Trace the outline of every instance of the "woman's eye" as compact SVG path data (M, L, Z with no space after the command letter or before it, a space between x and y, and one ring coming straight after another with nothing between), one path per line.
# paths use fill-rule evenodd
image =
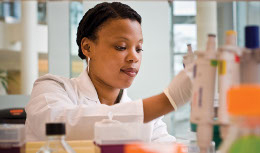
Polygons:
M143 51L143 49L136 49L136 50L138 53Z
M115 49L119 51L122 51L126 49L126 47L116 46L115 45Z

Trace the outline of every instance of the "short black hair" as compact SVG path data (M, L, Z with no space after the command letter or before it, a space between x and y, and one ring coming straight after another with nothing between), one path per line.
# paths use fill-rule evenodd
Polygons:
M128 19L139 22L141 24L142 20L140 15L128 5L117 2L107 3L109 2L104 2L99 4L87 11L81 20L78 27L77 32L77 37L76 41L79 48L78 51L78 56L82 59L86 59L85 55L82 53L81 46L81 42L84 37L85 37L93 41L97 40L97 32L102 24L109 19Z

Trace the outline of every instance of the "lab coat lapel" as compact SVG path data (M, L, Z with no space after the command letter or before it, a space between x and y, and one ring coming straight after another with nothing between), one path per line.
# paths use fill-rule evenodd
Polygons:
M80 96L83 96L89 100L94 101L98 103L100 103L98 97L96 90L88 74L87 75L87 71L86 70L82 72L79 77L76 78L76 82L79 90L78 92L81 92L78 94L83 94Z
M124 89L122 97L120 101L120 103L124 102L128 102L132 101L132 99L128 97L127 92L127 91L128 90Z

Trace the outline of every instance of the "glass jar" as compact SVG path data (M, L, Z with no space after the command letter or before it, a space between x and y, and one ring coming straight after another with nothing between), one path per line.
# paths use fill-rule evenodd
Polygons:
M46 126L46 130L47 140L44 146L40 148L40 150L36 153L75 153L75 152L68 144L65 140L65 124L63 123L47 123Z

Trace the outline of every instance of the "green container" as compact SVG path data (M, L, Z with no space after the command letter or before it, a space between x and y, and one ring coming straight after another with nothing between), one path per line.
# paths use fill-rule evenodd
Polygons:
M217 150L219 147L222 141L220 134L220 130L219 125L214 125L213 130L213 140L215 143L215 149ZM191 123L191 130L192 132L196 132L197 130L197 124Z

